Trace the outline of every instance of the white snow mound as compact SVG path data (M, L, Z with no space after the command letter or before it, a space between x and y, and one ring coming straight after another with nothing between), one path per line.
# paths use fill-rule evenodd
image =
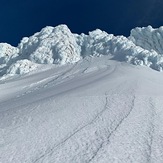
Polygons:
M0 64L5 64L17 57L19 52L19 49L10 45L11 44L4 43L0 43Z
M49 26L44 28L39 32L28 38L27 37L23 38L21 42L18 47L20 50L20 54L26 58L27 58L34 62L39 63L43 63L47 64L52 63L58 63L63 64L76 62L80 60L80 48L77 44L74 36L71 32L66 25L61 25L54 28L55 27L49 27Z

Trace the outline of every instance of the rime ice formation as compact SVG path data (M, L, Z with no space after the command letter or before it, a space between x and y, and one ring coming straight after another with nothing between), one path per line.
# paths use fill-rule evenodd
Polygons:
M142 55L141 54L141 53L139 54L141 58L145 58L143 60L145 64L143 65L146 65L154 69L158 70L162 70L163 66L163 27L157 28L159 29L154 29L150 26L147 27L139 28L138 27L134 29L131 30L131 34L129 38L134 44L145 49L146 53ZM149 62L148 63L148 64L145 63Z
M27 37L23 38L21 42L18 47L20 50L20 55L21 55L25 58L27 58L36 63L48 63L46 64L55 63L59 63L63 64L67 63L71 63L79 61L80 57L80 50L79 46L76 42L75 37L71 32L66 25L61 25L54 28L55 27L46 27L44 28L39 32L28 38Z
M7 63L18 56L19 50L18 48L14 47L9 44L5 43L0 43L0 64L6 64Z
M131 34L129 38L131 40L135 43L135 45L139 46L147 50L151 51L151 50L155 51L159 54L163 54L163 42L162 44L163 36L163 27L157 28L159 29L154 29L150 26L147 27L139 28L138 27L134 29L131 30Z
M0 67L1 75L6 74L14 74L14 72L17 74L23 74L31 71L37 68L37 64L62 64L73 63L78 61L86 56L92 55L93 56L109 55L113 59L130 63L137 65L144 65L152 68L161 72L163 68L163 27L157 28L159 29L154 29L150 26L141 28L136 28L131 30L131 35L127 38L123 36L116 36L107 33L98 29L91 32L90 31L88 35L84 34L73 34L66 25L60 25L56 27L51 27L49 26L44 28L39 32L30 37L24 37L19 44L18 47L12 47L11 45L4 43L0 43L0 61L1 65Z
M19 51L19 49L10 45L6 43L0 43L0 76L4 75L5 73L6 75L6 71L8 68L8 66L15 62L17 59Z
M12 74L10 75L19 74L25 74L31 71L36 69L37 67L38 66L34 63L26 59L22 60L19 60L16 62L12 64L11 65L7 70L7 74Z

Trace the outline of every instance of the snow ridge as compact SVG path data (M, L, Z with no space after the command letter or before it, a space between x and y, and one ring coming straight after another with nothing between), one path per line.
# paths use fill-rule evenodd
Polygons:
M44 28L39 32L30 37L24 37L19 44L18 47L14 47L6 43L0 43L0 75L2 76L7 74L12 75L19 74L23 74L27 73L36 69L38 64L61 64L74 63L78 61L86 56L94 56L109 55L113 59L128 62L135 65L144 65L152 68L161 72L163 68L163 27L157 28L159 29L154 29L150 26L141 28L136 28L131 30L131 35L127 38L123 36L114 36L113 34L109 34L99 29L92 31L88 35L84 34L79 34L81 35L71 33L70 29L65 25L60 25L56 27L52 27L48 26Z

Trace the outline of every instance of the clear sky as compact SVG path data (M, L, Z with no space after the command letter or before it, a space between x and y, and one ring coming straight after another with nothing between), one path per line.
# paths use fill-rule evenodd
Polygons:
M122 34L128 36L131 29L137 26L144 26L151 25L154 27L158 27L163 25L163 0L0 0L0 42L6 42L16 46L20 41L22 37L27 36L33 35L35 32L39 31L44 27L49 25L54 26L61 24L67 24L73 33L87 33L92 30L99 28L113 34L117 35Z

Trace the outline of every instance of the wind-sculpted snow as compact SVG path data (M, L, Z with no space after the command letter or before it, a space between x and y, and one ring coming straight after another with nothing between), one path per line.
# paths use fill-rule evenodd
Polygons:
M19 53L19 49L10 45L11 44L4 43L0 43L0 64L6 64L7 63L16 57L17 57L18 53Z
M67 63L71 63L79 61L80 57L80 49L76 42L74 35L71 32L68 28L68 27L64 25L61 25L54 28L55 27L46 27L44 28L39 32L28 38L27 37L23 38L21 42L18 47L20 50L20 54L25 58L27 58L34 62L39 63L45 63L49 64L56 63L64 64Z
M131 30L131 34L129 38L135 45L139 46L148 51L149 51L147 55L146 54L146 59L151 62L149 66L157 70L162 70L163 66L163 27L157 28L159 29L154 29L150 26L147 27L139 28L138 27L134 29ZM145 56L144 57L145 59ZM152 64L154 65L151 65Z
M159 54L163 54L163 27L157 28L159 29L154 29L150 26L147 27L139 28L138 27L134 29L131 30L131 34L129 38L131 40L135 43L135 45L139 46L147 50L151 51L155 51Z
M26 59L22 60L19 60L15 63L11 64L11 65L7 70L7 74L12 74L10 75L19 74L25 74L31 71L36 69L37 68L37 64L34 63Z
M0 45L0 59L1 67L0 65L1 76L5 74L22 74L29 72L37 68L37 64L57 64L61 65L70 63L74 63L87 56L94 56L109 55L111 59L130 63L136 65L142 65L147 66L159 71L162 71L163 67L163 47L162 43L163 39L163 27L157 28L159 29L154 29L150 26L141 28L136 28L131 30L131 34L128 38L123 36L114 36L113 34L109 34L99 29L92 31L88 35L84 34L73 34L66 25L60 25L56 27L51 27L49 26L44 28L39 32L30 37L24 37L19 44L18 47L12 47L11 45L2 43Z
M4 75L2 74L6 73L6 70L11 63L15 62L16 58L18 57L19 49L10 45L6 43L0 43L0 75Z
M115 36L111 34L107 34L107 33L100 30L96 30L94 31L89 33L89 35L83 35L77 38L83 41L79 41L82 48L82 55L84 56L89 55L98 56L105 55L109 55L114 58L113 59L121 61L123 61L131 63L135 65L144 65L160 71L162 70L163 66L163 60L162 56L157 53L156 51L152 50L150 51L142 47L138 46L131 40L123 36Z

